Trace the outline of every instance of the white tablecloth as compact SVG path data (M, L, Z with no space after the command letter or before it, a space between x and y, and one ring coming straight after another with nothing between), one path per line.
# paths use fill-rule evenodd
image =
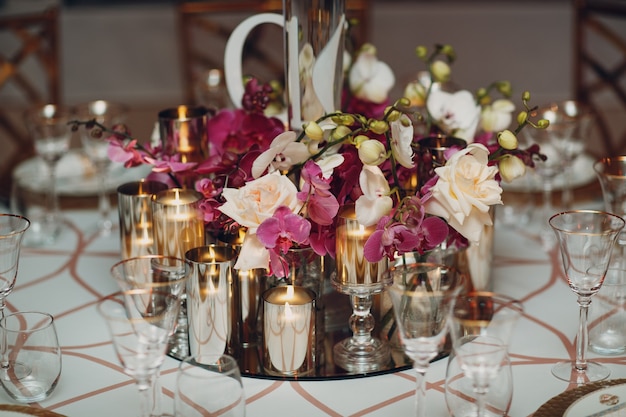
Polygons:
M45 248L26 248L22 250L18 280L13 292L8 298L8 311L40 310L54 314L63 353L63 372L57 388L40 406L71 417L137 416L139 412L137 391L131 378L125 375L115 355L104 323L94 307L99 298L118 290L116 284L109 274L110 267L119 259L119 245L117 231L108 237L100 237L95 232L96 214L91 211L65 212L66 226L56 245ZM536 239L512 227L498 225L496 234L495 271L495 290L520 299L525 306L525 315L518 324L510 348L514 381L514 395L510 415L516 417L529 416L547 400L574 386L552 377L550 369L554 362L575 357L575 340L578 318L576 298L565 282L557 248L546 254ZM407 416L413 414L414 380L412 370L385 375L345 380L296 382L244 378L248 417L317 416ZM445 358L432 364L427 377L427 414L432 417L448 416L443 395L446 362ZM162 374L164 411L171 412L177 361L167 357ZM588 356L607 364L612 370L611 378L626 378L626 357L600 357L590 352ZM11 403L10 397L0 391L0 403Z

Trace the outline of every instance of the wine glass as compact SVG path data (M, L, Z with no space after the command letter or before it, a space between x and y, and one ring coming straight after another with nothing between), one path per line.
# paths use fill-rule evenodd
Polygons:
M5 299L12 291L16 281L18 270L21 242L24 234L30 226L30 222L27 218L13 214L0 214L0 318L4 317Z
M45 224L60 224L59 217L59 205L56 185L57 187L56 171L59 160L68 152L71 136L71 128L68 124L71 114L70 109L54 104L47 104L30 109L25 115L25 120L33 138L36 153L44 162L48 170L46 204L44 219ZM55 240L59 227L53 229L53 236L49 236L49 240Z
M562 206L567 210L571 209L573 199L571 182L573 163L583 152L585 148L585 143L594 119L591 111L584 103L574 100L567 100L553 103L548 106L552 112L553 120L550 120L551 124L568 124L569 126L563 133L570 133L561 138L564 161L564 169L562 174L563 180L561 199Z
M457 295L462 291L467 283L467 277L456 270L442 265L427 263L404 263L389 269L386 274L393 283L388 289L400 338L406 355L413 361L413 367L416 373L416 381L415 404L417 417L423 417L427 415L425 405L425 377L430 361L434 359L442 349L448 327L448 320Z
M111 162L108 156L108 147L109 143L105 138L95 133L98 129L80 129L80 135L83 149L86 154L94 166L98 180L98 205L100 217L98 221L98 228L104 235L109 234L113 226L113 222L110 216L111 208L110 200L107 191L107 185L108 173ZM76 116L82 120L95 120L96 122L109 128L113 128L117 124L124 123L129 109L124 105L103 100L96 100L89 102L77 105L75 109Z
M457 298L452 312L451 333L454 354L460 368L464 374L471 382L476 400L466 416L483 417L488 413L486 402L490 387L500 374L502 364L506 363L510 339L516 322L523 313L522 304L517 300L501 294L477 291L462 295Z
M593 210L575 210L555 214L548 220L556 235L559 243L563 266L570 289L576 293L580 312L579 319L578 333L576 339L576 359L572 361L559 362L553 367L552 372L557 378L567 381L579 382L601 380L607 378L610 372L608 368L600 364L586 361L586 353L588 342L588 328L587 323L588 309L594 295L598 292L602 285L609 265L613 246L625 223L622 218L614 214Z
M125 259L115 264L111 269L111 274L123 291L130 291L136 289L149 289L171 294L180 300L184 292L187 281L191 275L192 266L191 262L175 257L159 255L146 255ZM155 372L152 388L155 393L161 393L160 378L160 367ZM154 398L153 413L160 409L158 398ZM169 336L168 345L172 343L171 339L174 330Z
M543 197L543 202L541 210L537 212L538 216L539 236L544 247L549 250L554 246L555 242L554 236L549 227L547 221L554 211L552 199L555 177L564 171L567 163L565 148L565 139L570 137L575 128L573 120L562 118L556 110L548 107L534 111L533 116L550 121L549 127L542 129L524 129L524 136L529 145L536 144L540 146L541 153L545 155L548 159L535 162L535 171L541 178Z
M161 289L143 288L137 288L105 297L98 305L99 312L106 321L117 356L128 375L134 378L141 398L141 417L161 416L159 393L155 389L155 381L158 377L160 367L164 361L168 340L174 329L181 303L179 297Z

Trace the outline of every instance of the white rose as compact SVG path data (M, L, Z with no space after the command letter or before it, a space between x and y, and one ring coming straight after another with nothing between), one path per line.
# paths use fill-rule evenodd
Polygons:
M221 211L235 221L248 229L235 268L240 269L267 268L269 264L269 253L258 240L256 233L258 226L266 219L272 217L277 208L281 206L288 206L295 214L301 209L302 203L297 198L297 187L285 176L276 172L261 177L248 183L239 189L227 188L223 189L223 196L226 201L220 208Z
M470 241L475 243L479 240L485 225L493 225L489 212L490 205L502 204L501 195L503 190L495 179L498 170L496 166L487 166L489 152L483 144L470 144L468 147L454 154L447 162L445 166L434 169L439 179L431 189L432 195L425 205L426 212L443 218L456 230Z

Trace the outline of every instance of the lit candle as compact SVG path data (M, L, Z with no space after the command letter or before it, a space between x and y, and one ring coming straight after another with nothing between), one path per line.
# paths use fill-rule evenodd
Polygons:
M184 258L186 252L190 249L204 245L204 226L203 215L199 205L203 195L193 190L173 188L156 194L153 202L154 240L155 254Z
M159 127L162 145L166 153L171 155L176 154L180 156L181 162L199 162L205 160L208 154L208 141L206 131L206 126L208 119L208 110L203 107L193 107L181 105L177 107L164 110L159 113Z
M202 246L191 249L186 253L186 257L192 264L192 273L190 278L187 282L187 310L189 334L189 346L191 355L208 355L225 353L231 340L232 316L231 312L232 284L232 267L235 257L235 252L232 248L224 246Z
M264 345L265 349L264 358L266 372L287 375L303 375L313 370L313 350L314 318L314 293L306 288L288 285L273 288L265 292L263 296L264 302Z
M336 259L337 275L336 280L340 285L349 287L363 285L369 285L378 283L387 266L386 260L384 259L377 263L371 263L365 260L364 253L364 247L367 240L376 228L374 227L365 227L356 220L356 215L353 206L348 206L339 213L339 220L336 232Z

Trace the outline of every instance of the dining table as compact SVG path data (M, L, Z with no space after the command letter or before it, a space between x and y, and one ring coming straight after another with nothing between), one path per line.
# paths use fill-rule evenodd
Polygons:
M70 417L139 416L139 395L133 379L125 373L116 355L106 326L96 307L101 298L120 290L110 272L111 267L120 260L120 239L117 225L109 235L100 234L96 226L98 215L95 208L69 206L63 209L63 230L54 243L48 246L22 247L17 282L7 299L6 312L37 310L53 314L62 353L62 373L57 386L47 399L29 406ZM518 417L537 415L561 416L567 406L598 385L563 381L551 375L551 368L556 362L575 358L579 310L575 295L569 288L563 271L559 247L545 249L526 222L503 221L496 215L492 278L494 291L521 300L525 311L516 325L509 349L513 380L513 395L509 416ZM378 417L414 415L415 376L412 369L404 368L393 371L347 378L298 379L243 377L247 417L331 416ZM445 377L448 360L445 356L432 362L426 377L426 407L428 417L448 416L445 398ZM180 361L167 355L161 373L163 411L172 413L177 371ZM602 356L589 351L588 358L609 366L611 373L606 384L617 383L626 378L626 355ZM602 209L599 185L595 181L586 188L593 191L576 200L576 207ZM15 404L5 392L0 389L0 403ZM551 400L554 406L545 411L545 404Z

